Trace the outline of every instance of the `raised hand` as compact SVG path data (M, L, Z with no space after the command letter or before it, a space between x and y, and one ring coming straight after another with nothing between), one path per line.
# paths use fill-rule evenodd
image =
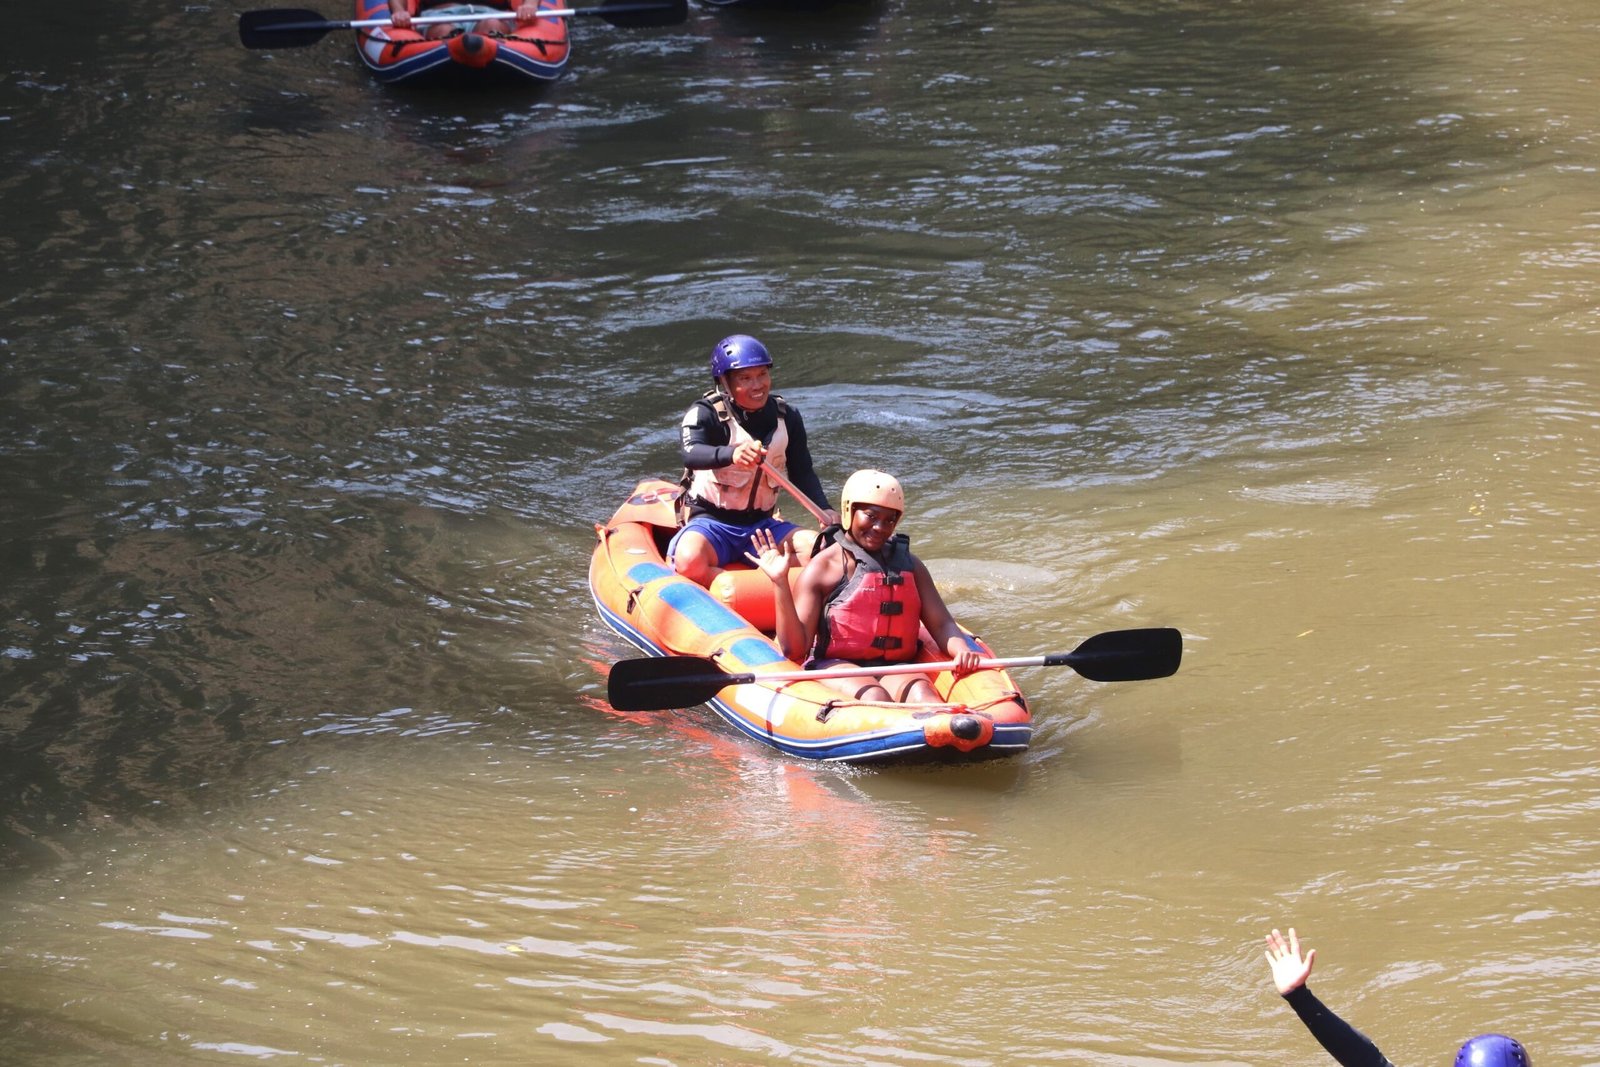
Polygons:
M791 567L798 565L798 558L791 540L778 542L773 538L771 530L765 528L756 531L752 536L755 553L745 553L748 560L759 567L774 584L782 582L786 585L788 572Z
M1316 954L1314 949L1308 951L1302 960L1296 931L1291 926L1286 940L1275 927L1266 938L1266 958L1271 968L1273 980L1280 995L1285 995L1304 985L1311 972Z

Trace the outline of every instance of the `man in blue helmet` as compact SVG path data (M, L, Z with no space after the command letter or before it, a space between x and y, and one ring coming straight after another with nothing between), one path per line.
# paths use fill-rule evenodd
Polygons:
M1305 986L1316 956L1314 948L1301 957L1296 931L1291 928L1286 939L1276 928L1266 938L1266 955L1276 988L1327 1052L1343 1067L1394 1067L1371 1040L1328 1009ZM1514 1039L1497 1033L1485 1033L1469 1039L1456 1053L1455 1067L1531 1067L1531 1058L1522 1044Z
M774 468L815 504L827 525L839 522L837 512L830 508L810 455L804 423L798 410L771 391L772 356L758 339L738 333L721 339L712 349L710 364L715 387L690 406L681 423L681 448L685 472L687 520L667 548L676 572L705 586L732 561L742 561L753 548L752 536L759 530L769 530L777 543L793 542L797 532L807 539L795 547L803 552L810 548L810 536L794 524L773 517L781 484L766 468Z

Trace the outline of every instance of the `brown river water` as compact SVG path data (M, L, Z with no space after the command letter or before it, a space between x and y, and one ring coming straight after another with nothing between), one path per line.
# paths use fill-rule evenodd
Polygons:
M1517 1034L1542 1066L1600 1063L1600 506L1600 9L1589 1L884 0L815 17L693 9L682 26L632 31L577 19L568 76L541 91L433 94L375 85L340 31L309 48L246 52L235 6L124 7L13 13L13 58L0 78L0 590L0 1063L1118 1065L1331 1063L1272 990L1260 939L1292 923L1320 953L1312 986L1402 1065L1446 1064L1463 1038L1488 1029ZM705 384L709 344L735 330L758 333L776 353L778 388L804 412L828 487L866 464L899 473L911 498L906 526L958 615L1007 657L1062 651L1105 629L1170 624L1185 633L1185 664L1172 679L1097 685L1061 668L1019 671L1040 727L1026 756L970 768L869 770L807 765L754 748L699 710L621 715L604 704L605 665L632 652L600 626L584 580L594 530L640 477L676 473L675 421Z

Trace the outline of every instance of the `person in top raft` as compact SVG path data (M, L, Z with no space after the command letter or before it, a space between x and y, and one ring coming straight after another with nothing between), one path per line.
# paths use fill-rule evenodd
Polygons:
M677 573L706 586L731 562L743 559L753 548L752 535L767 530L777 542L794 546L797 534L804 540L799 549L809 551L815 535L775 516L780 484L762 468L769 465L787 478L819 508L825 525L838 523L838 513L828 507L827 497L814 468L800 411L771 391L773 360L765 346L753 336L735 334L718 341L711 352L710 365L715 387L690 406L681 423L681 449L687 489L688 520L669 543L667 552Z
M982 652L952 618L924 564L908 550L909 537L895 532L905 509L904 492L896 479L880 471L862 470L849 477L842 492L841 506L847 526L835 542L815 554L805 565L791 594L787 573L796 561L793 546L781 544L766 530L755 533L756 554L750 556L773 582L777 614L777 639L786 657L816 669L848 663L870 666L909 662L918 656L920 630L924 625L939 647L959 663L954 672L959 677L976 669ZM936 702L941 699L927 674L909 673L821 680L859 700Z
M519 25L534 21L538 16L538 0L519 0L515 5L488 0L481 3L465 3L424 6L418 14L462 14L463 22L429 23L420 28L424 38L441 39L460 29L466 32L511 34ZM394 26L401 29L411 28L412 22L409 0L389 0L390 17ZM473 20L467 17L486 7L497 7L515 11L516 23L499 18Z
M1266 955L1277 990L1327 1052L1343 1067L1394 1067L1371 1040L1328 1009L1314 996L1306 985L1316 954L1314 949L1301 956L1296 931L1291 927L1286 940L1276 928L1266 938ZM1520 1042L1499 1033L1486 1033L1471 1038L1460 1047L1454 1061L1455 1067L1531 1067L1531 1057Z

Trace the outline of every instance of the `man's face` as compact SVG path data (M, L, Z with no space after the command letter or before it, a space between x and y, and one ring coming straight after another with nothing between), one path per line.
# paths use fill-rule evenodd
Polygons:
M760 410L767 401L771 387L770 367L756 367L732 370L725 377L728 390L735 404L741 408L750 411Z

